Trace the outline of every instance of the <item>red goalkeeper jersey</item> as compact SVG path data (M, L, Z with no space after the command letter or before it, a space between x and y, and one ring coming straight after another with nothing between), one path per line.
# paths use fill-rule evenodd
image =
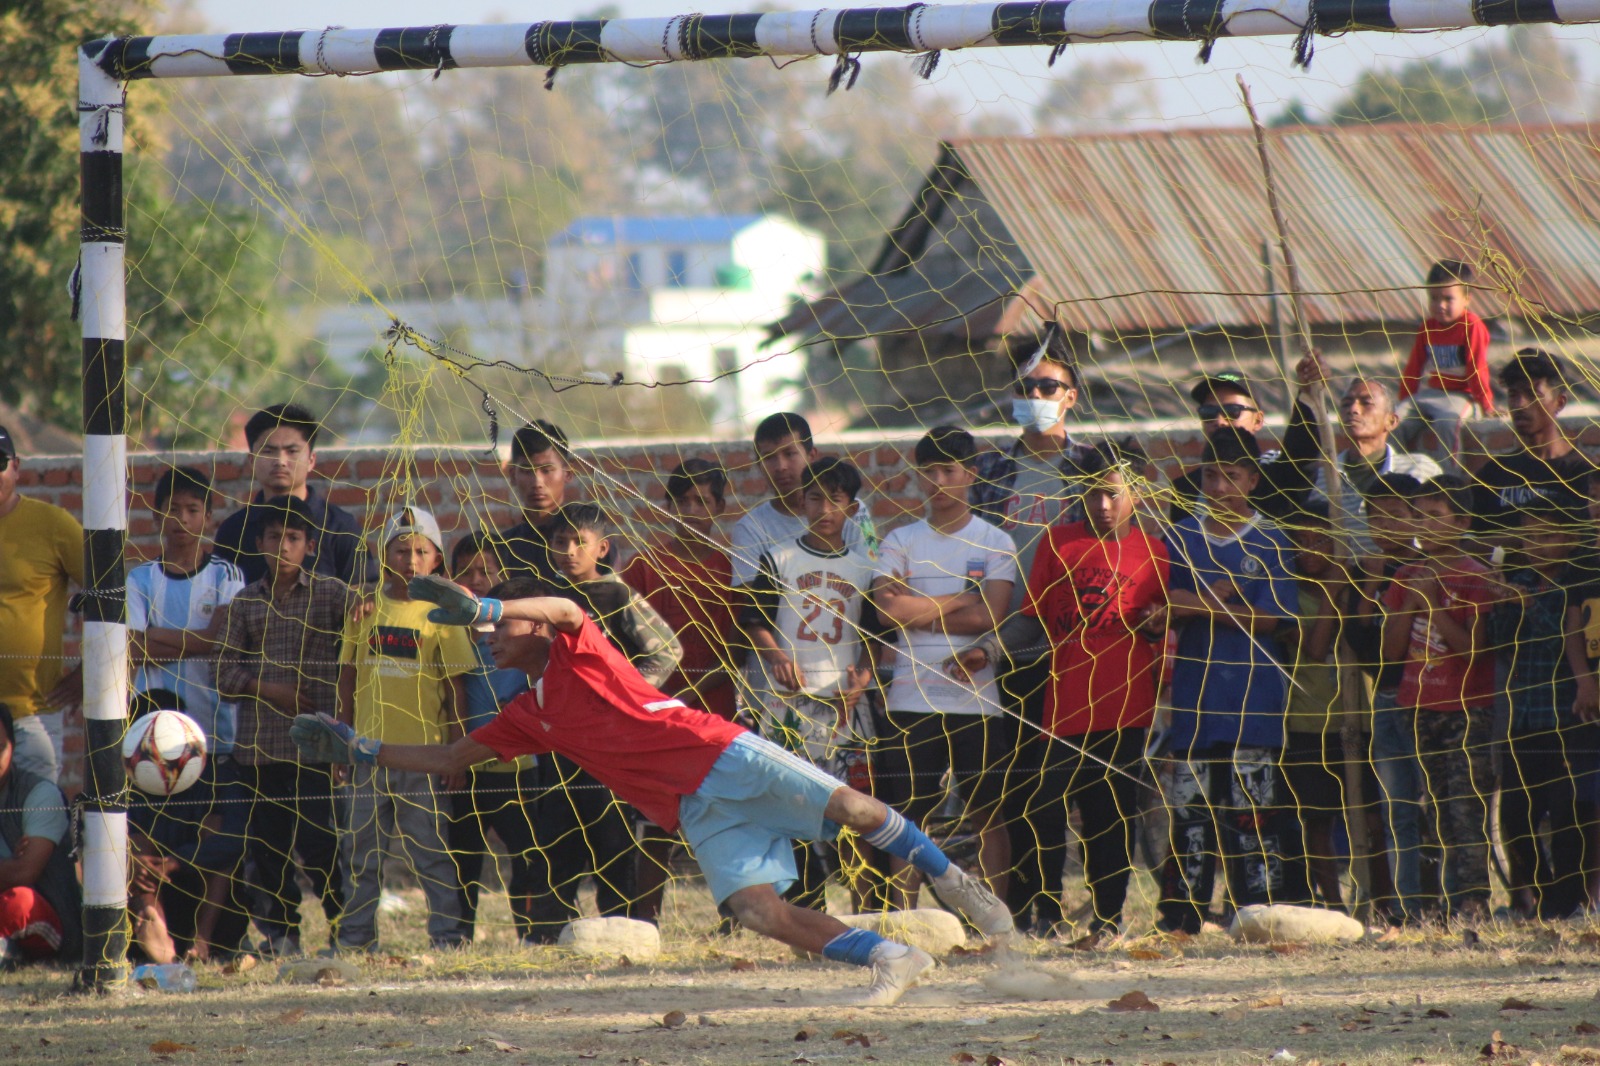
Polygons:
M648 684L587 616L576 633L555 633L547 666L533 690L513 700L495 719L469 735L507 761L520 755L555 752L569 758L669 833L679 826L679 798L696 791L720 755L745 728L671 698Z

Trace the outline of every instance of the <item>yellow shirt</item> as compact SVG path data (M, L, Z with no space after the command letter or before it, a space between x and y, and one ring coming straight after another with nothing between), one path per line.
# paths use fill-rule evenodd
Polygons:
M23 497L9 514L0 519L0 698L17 718L35 715L46 709L39 700L60 680L69 583L84 584L84 539L81 524L66 511L51 504Z
M373 612L360 622L346 622L339 661L356 666L354 725L357 734L396 744L428 744L440 742L444 736L443 709L448 678L470 673L477 663L467 628L456 626L440 626L426 620L432 603L394 600L379 591Z

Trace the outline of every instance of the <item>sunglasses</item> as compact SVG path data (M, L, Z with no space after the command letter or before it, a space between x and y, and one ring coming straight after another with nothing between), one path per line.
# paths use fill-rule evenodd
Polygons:
M1072 388L1069 383L1055 378L1042 378L1026 377L1016 382L1014 386L1015 394L1020 397L1025 397L1032 391L1037 389L1042 397L1049 398Z
M0 472L4 472L10 466L13 457L6 453L0 451Z
M1238 403L1229 403L1219 404L1212 403L1199 405L1198 416L1203 421L1210 421L1224 415L1230 420L1237 420L1247 413L1258 412L1258 408Z

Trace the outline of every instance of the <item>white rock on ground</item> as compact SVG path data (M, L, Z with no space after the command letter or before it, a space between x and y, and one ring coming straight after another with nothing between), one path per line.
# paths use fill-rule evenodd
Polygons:
M839 920L850 927L870 930L886 938L917 947L935 956L947 955L956 947L966 945L966 933L961 921L956 915L940 909L921 908L909 911L847 915L838 916ZM804 958L808 954L796 949L796 954Z
M1322 943L1361 940L1366 930L1359 921L1340 912L1327 909L1283 904L1245 906L1237 911L1230 933L1235 940L1248 943Z
M620 917L577 919L567 924L559 935L557 944L584 956L626 956L633 961L645 961L658 957L662 951L659 929L651 923Z
M336 983L348 984L358 982L364 975L359 966L348 960L336 958L311 958L288 961L280 966L277 979L280 983L303 984Z

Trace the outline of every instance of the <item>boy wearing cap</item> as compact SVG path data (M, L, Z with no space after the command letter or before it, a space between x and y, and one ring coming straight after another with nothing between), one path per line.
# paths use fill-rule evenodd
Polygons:
M438 524L430 512L408 506L393 514L384 528L381 553L384 576L370 615L346 623L340 658L339 719L363 735L398 744L448 743L464 735L461 716L465 705L465 678L476 666L476 655L467 631L429 621L429 604L412 600L407 583L414 577L436 573L444 557ZM456 946L462 941L457 872L444 841L445 821L431 775L367 765L354 767L348 821L341 838L348 904L336 931L338 950L376 952L378 945L376 922L381 883L384 836L391 836L413 866L429 904L428 932L434 947ZM461 773L439 778L444 789L458 788L465 782Z
M1260 484L1260 449L1252 432L1226 426L1210 434L1200 470L1204 512L1179 521L1166 540L1171 561L1170 614L1178 640L1171 685L1173 714L1163 753L1173 762L1162 781L1171 813L1171 858L1164 873L1159 923L1163 930L1198 933L1212 894L1217 854L1223 858L1230 905L1308 901L1303 867L1284 862L1299 835L1292 818L1280 808L1284 798L1278 762L1285 741L1286 675L1275 638L1278 630L1295 619L1299 597L1290 564L1292 549L1284 534L1263 524L1252 502Z
M1253 510L1277 519L1303 508L1312 486L1312 464L1321 457L1319 434L1320 419L1314 406L1303 398L1304 391L1326 378L1326 369L1317 353L1303 358L1296 368L1298 395L1280 450L1263 455L1256 464L1256 486L1249 499ZM1221 428L1233 428L1257 435L1265 425L1266 417L1247 378L1237 369L1228 369L1204 377L1189 391L1204 432L1210 434ZM1190 515L1204 498L1201 484L1204 464L1189 470L1172 483L1176 497L1170 508L1174 523Z
M62 679L62 657L69 584L82 585L84 577L83 531L78 521L62 508L19 495L20 461L11 435L0 426L0 700L11 709L15 726L14 758L19 767L55 782L61 759L61 713L54 690ZM76 671L66 681L77 685Z

